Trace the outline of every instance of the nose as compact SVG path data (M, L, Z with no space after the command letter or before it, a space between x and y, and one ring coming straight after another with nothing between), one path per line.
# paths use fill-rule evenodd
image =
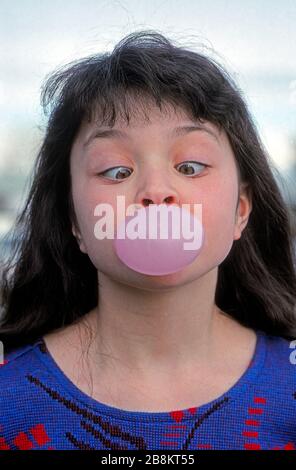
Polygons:
M167 168L162 172L160 165L158 166L145 169L145 178L140 182L141 186L137 192L136 197L136 202L141 205L146 206L153 204L159 205L160 204L173 204L180 205L180 197L179 193L173 184L167 173Z
M162 204L175 204L179 205L180 199L177 191L169 185L166 181L162 181L158 180L146 185L146 187L142 189L140 193L137 198L138 202L145 207L155 203L157 205Z
M142 198L142 203L145 207L150 205L151 204L164 204L162 203L171 204L176 204L176 198L173 196L168 196L164 197L156 195L152 197L154 198L153 199L149 198Z

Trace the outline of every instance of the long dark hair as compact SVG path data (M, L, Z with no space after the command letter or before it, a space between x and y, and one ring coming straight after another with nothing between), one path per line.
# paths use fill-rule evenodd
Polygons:
M261 142L240 90L226 70L215 60L206 55L174 44L160 33L153 31L138 31L123 38L110 53L97 54L69 64L56 71L46 80L41 96L44 109L49 116L45 136L34 166L31 186L23 209L17 219L14 232L15 248L3 271L1 299L2 311L1 338L7 348L33 341L36 337L76 321L98 304L98 284L97 271L87 255L81 252L71 230L71 224L75 219L72 199L69 163L72 144L83 120L98 119L112 127L120 113L128 122L135 109L135 102L144 106L152 99L162 110L162 104L167 102L183 109L193 118L210 121L226 132L238 164L241 181L248 183L251 192L253 208L248 223L240 239L235 241L229 255L219 267L215 301L218 307L231 315L244 325L280 336L294 339L296 330L296 279L290 216L272 171L272 164Z

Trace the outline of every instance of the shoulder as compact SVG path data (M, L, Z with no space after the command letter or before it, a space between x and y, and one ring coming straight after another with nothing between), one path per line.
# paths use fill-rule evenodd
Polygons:
M35 446L38 448L38 443L43 442L46 437L45 426L47 423L47 415L50 415L49 411L48 401L44 399L44 394L40 388L34 383L34 379L42 376L45 387L50 376L50 372L47 372L42 360L40 358L44 348L43 343L39 341L32 344L28 344L13 350L6 354L4 349L4 363L0 365L0 450L29 450Z
M39 340L31 344L27 344L14 349L6 353L4 344L4 358L3 363L0 364L0 376L1 386L5 383L6 379L11 378L23 376L25 372L29 370L36 365L37 361L35 351L37 347L41 347L42 344Z
M283 337L271 335L260 331L258 334L258 340L261 350L261 354L263 358L263 368L260 375L262 381L269 385L271 392L274 386L274 394L276 391L285 391L289 397L293 399L294 404L296 405L296 341L289 340Z
M267 359L267 365L271 366L272 363L277 363L287 367L296 372L296 367L290 367L296 365L295 354L296 356L296 340L290 340L281 336L277 336L273 335L260 331L257 333L262 336L265 342L266 347Z
M3 417L4 410L10 411L20 400L22 396L25 397L30 386L29 376L37 369L40 369L40 362L36 353L36 348L42 348L42 343L38 341L33 344L28 344L10 351L6 355L4 346L4 360L2 364L0 364L0 406Z

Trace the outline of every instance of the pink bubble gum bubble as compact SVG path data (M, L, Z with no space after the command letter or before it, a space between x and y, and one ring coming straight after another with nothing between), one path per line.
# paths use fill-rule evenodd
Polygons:
M160 213L155 217L151 217L152 205L138 209L133 216L127 216L121 223L114 240L114 248L117 255L124 264L135 271L143 274L154 275L164 275L177 272L193 262L199 254L202 248L204 241L204 231L200 220L187 210L176 205L170 206L171 213L167 213L167 217L163 217L161 221ZM196 240L198 241L193 248L185 249L184 245L192 244L192 238L184 238L183 233L182 226L183 216L186 222L185 224L189 225L190 233L197 228L200 235ZM137 222L135 231L140 232L140 226L145 238L137 238L131 239L127 227L132 219L136 218ZM160 224L164 230L163 224L167 222L166 231L167 237L161 239ZM173 228L181 235L177 238L173 236ZM152 230L156 238L151 238L148 233ZM178 218L180 221L180 227L178 223Z

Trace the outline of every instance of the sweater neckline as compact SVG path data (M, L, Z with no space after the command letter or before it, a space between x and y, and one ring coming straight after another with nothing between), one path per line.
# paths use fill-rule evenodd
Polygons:
M43 337L39 337L32 346L40 359L50 374L54 376L65 391L76 401L98 413L126 421L171 421L173 419L177 421L192 419L196 412L203 413L210 410L220 408L226 406L229 402L234 400L239 394L246 392L246 390L255 380L260 373L264 365L266 353L266 333L260 330L254 330L256 334L256 344L254 352L248 366L236 382L227 390L223 394L211 401L200 406L196 406L192 402L192 406L184 409L177 409L169 411L141 411L121 409L94 399L76 386L65 374L56 362L47 347Z

